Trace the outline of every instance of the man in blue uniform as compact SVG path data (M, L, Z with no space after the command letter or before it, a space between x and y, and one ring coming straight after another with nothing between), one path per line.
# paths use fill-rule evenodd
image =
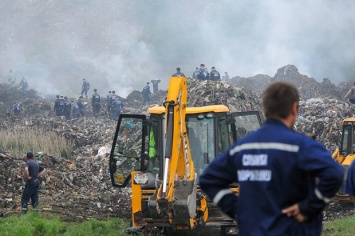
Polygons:
M54 110L56 114L56 116L60 116L59 104L60 102L60 96L58 95L56 95L56 99L54 105Z
M68 121L69 119L70 121L71 110L72 106L71 108L72 104L71 103L65 95L64 100L65 104L64 105L64 115Z
M23 77L22 78L20 82L20 88L22 91L26 91L28 87L28 83L26 79Z
M181 68L179 67L176 68L176 73L173 74L172 77L183 76L185 76L184 73L181 72Z
M200 80L209 80L209 72L207 71L207 67L206 69L204 64L201 64L200 67L199 71L198 69L197 79Z
M116 96L111 99L113 99L112 102L112 115L114 120L118 120L119 117L121 112L122 106L123 105L121 101L118 98L118 96Z
M145 87L144 87L142 91L143 101L142 105L145 105L147 102L149 105L150 99L150 93L151 95L150 89L149 82L147 82Z
M94 94L92 96L92 110L95 118L98 118L100 114L101 101L100 96L97 92L97 89L94 89Z
M45 170L44 168L35 161L34 156L32 152L28 152L27 155L27 161L25 165L24 173L26 182L25 188L24 188L21 200L21 205L23 213L27 212L27 208L29 200L31 199L31 203L33 208L36 208L38 205L38 194L39 182L38 177L42 176L44 174Z
M216 81L218 81L222 78L220 78L220 73L214 68L216 67L212 67L210 73L210 78L209 76L210 80Z
M84 78L83 80L82 87L81 96L84 96L84 94L87 98L87 93L90 88L90 85L88 81Z
M332 160L331 153L320 143L304 135L292 130L298 115L299 94L296 88L291 84L279 81L270 85L263 93L263 104L265 115L267 119L262 127L231 146L227 151L216 157L200 177L200 188L227 214L233 218L237 218L238 223L239 235L321 235L322 227L322 211L341 186L344 174L344 170L339 164ZM228 186L236 182L239 184L240 190L238 198Z

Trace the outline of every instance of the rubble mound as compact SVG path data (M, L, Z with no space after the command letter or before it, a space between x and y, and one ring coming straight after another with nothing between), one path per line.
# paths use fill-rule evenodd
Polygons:
M255 93L259 94L271 83L277 81L286 81L294 84L299 90L302 99L305 100L310 98L319 97L325 98L326 97L338 99L341 99L342 97L351 86L351 84L347 83L337 86L332 83L329 79L325 78L323 80L321 83L317 82L314 78L311 78L305 75L300 74L296 66L292 65L288 65L278 69L276 74L272 77L265 75L257 75L249 78L237 77L231 78L230 83L235 86L242 87L247 91L252 91Z

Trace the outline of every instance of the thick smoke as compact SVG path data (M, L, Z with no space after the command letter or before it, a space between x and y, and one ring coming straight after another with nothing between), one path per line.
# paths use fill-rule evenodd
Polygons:
M59 93L75 96L80 93L82 78L86 78L91 84L91 88L98 88L103 95L109 90L115 90L120 96L125 96L135 89L140 91L146 82L156 78L162 79L161 88L166 89L168 79L178 65L185 74L190 76L196 66L203 62L209 69L214 66L222 73L227 70L231 76L251 77L257 74L274 75L279 68L288 64L294 64L301 73L319 80L329 78L333 83L354 80L355 36L355 2L350 0L340 2L328 0L271 1L199 0L194 1L132 0L75 0L71 1L53 0L44 1L40 0L1 0L0 11L2 18L0 22L0 72L3 81L7 81L8 72L11 68L19 80L24 76L29 82L30 87L37 89L44 93Z

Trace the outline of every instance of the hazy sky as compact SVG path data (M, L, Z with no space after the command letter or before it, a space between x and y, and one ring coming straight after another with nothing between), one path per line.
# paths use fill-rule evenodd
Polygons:
M0 72L5 82L11 68L19 81L23 75L28 79L30 87L35 88L45 93L79 94L83 77L87 79L93 88L98 88L102 95L113 89L122 96L129 94L133 89L141 90L146 81L156 78L162 79L161 88L165 90L170 76L179 65L185 74L190 76L196 66L203 63L210 69L213 65L222 73L227 70L231 76L249 77L259 74L274 76L278 68L290 64L295 65L301 73L320 81L324 78L328 78L336 84L342 81L354 80L355 74L354 60L355 56L355 1L309 0L242 0L109 0L0 0Z

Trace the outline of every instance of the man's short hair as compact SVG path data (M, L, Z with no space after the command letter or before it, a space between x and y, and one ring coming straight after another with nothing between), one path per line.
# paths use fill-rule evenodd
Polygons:
M27 152L26 156L28 157L26 158L33 158L33 156L34 156L32 152Z
M97 89L94 89L94 92L97 92Z
M272 118L270 117L281 118L286 118L289 114L293 106L294 102L299 102L299 94L297 88L293 85L289 83L283 81L279 81L273 83L266 88L262 95L263 102L263 106L266 118Z
M176 70L179 71L182 69L179 67L177 67Z

